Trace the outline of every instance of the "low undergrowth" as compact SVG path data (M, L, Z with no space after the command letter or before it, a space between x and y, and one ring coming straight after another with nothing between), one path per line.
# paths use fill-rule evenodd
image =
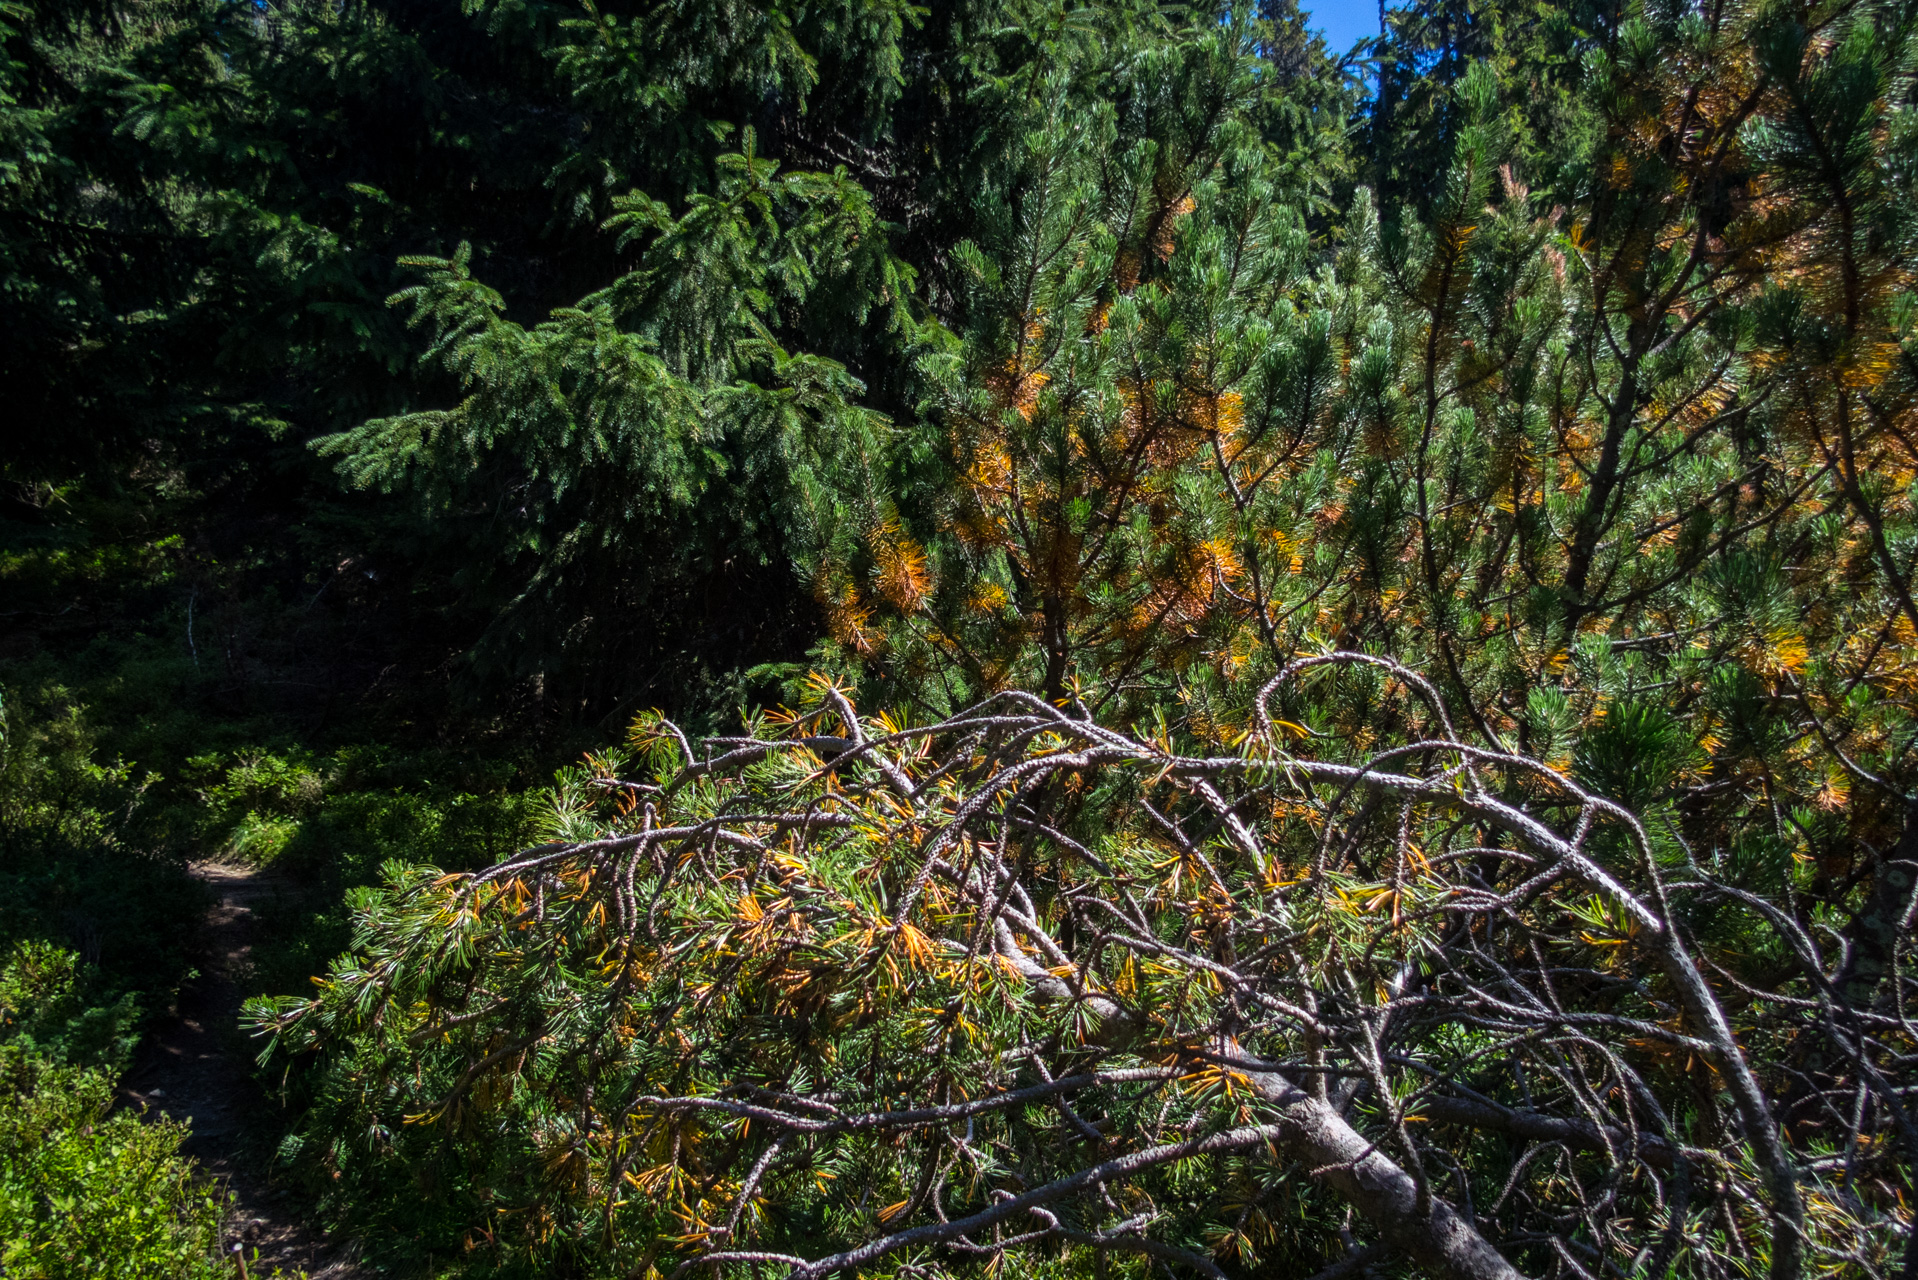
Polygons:
M140 1005L133 992L116 992L72 952L37 940L16 941L0 969L0 1273L23 1280L202 1280L229 1274L219 1250L226 1196L180 1153L186 1127L167 1121L148 1123L130 1112L113 1110L114 1084L135 1041Z

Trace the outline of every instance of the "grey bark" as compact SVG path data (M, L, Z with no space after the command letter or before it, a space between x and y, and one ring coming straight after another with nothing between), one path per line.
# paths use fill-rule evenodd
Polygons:
M1277 1112L1275 1144L1285 1157L1306 1166L1320 1180L1333 1187L1378 1230L1387 1243L1442 1280L1526 1280L1477 1229L1474 1224L1436 1194L1428 1196L1428 1211L1421 1215L1416 1180L1355 1129L1335 1109L1276 1072L1255 1069L1243 1072L1258 1096ZM1075 999L1067 983L1025 953L1003 917L994 926L996 950L1027 979L1042 999ZM1104 1020L1107 1035L1130 1036L1130 1013L1108 997L1088 992L1080 997ZM1236 1044L1226 1040L1216 1047L1220 1058L1236 1065L1246 1061Z

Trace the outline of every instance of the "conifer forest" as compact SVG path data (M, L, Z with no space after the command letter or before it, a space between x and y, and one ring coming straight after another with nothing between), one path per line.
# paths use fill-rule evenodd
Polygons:
M11 1280L827 1280L1918 1280L1918 0L1407 0L1347 50L1283 0L0 0L0 1274Z

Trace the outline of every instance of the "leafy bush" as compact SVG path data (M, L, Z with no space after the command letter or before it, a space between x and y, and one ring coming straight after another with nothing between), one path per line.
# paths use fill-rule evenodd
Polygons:
M225 1275L217 1250L225 1200L178 1151L187 1129L113 1110L114 1083L138 1040L143 1005L159 1000L188 973L189 944L204 905L203 891L185 873L183 858L144 851L142 799L154 781L121 762L101 764L82 711L58 687L0 699L0 1000L0 1266L8 1277L59 1280L69 1277L181 1280Z
M167 1121L144 1123L129 1112L112 1113L113 1080L107 1070L60 1066L18 1044L0 1046L0 1259L6 1275L24 1280L62 1280L66 1277L184 1280L227 1275L217 1253L225 1197L196 1176L192 1163L177 1154L186 1127Z
M227 1274L218 1253L225 1197L178 1153L187 1129L169 1121L146 1123L131 1113L113 1111L114 1080L131 1047L138 1006L129 993L104 1006L87 1004L99 976L71 952L32 940L16 944L0 968L0 1270L20 1280L58 1280L99 1277L117 1280L198 1280Z
M111 995L100 991L97 971L80 963L76 954L37 939L17 941L0 972L0 1031L15 1049L58 1063L91 1066L120 1065L136 1044L141 1011L137 996L130 991Z

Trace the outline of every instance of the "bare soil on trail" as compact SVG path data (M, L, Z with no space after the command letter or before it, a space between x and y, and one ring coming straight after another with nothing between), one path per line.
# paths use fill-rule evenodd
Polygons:
M253 1278L304 1271L314 1280L360 1280L367 1273L355 1264L352 1245L328 1238L300 1218L294 1196L269 1184L257 1137L249 1132L248 1119L269 1106L250 1070L258 1048L238 1028L238 1014L246 993L243 984L256 926L255 909L282 891L282 883L268 871L204 862L191 869L218 897L206 917L201 975L182 989L175 1008L150 1030L120 1088L122 1103L191 1125L191 1135L182 1149L232 1193L223 1247L243 1246Z

